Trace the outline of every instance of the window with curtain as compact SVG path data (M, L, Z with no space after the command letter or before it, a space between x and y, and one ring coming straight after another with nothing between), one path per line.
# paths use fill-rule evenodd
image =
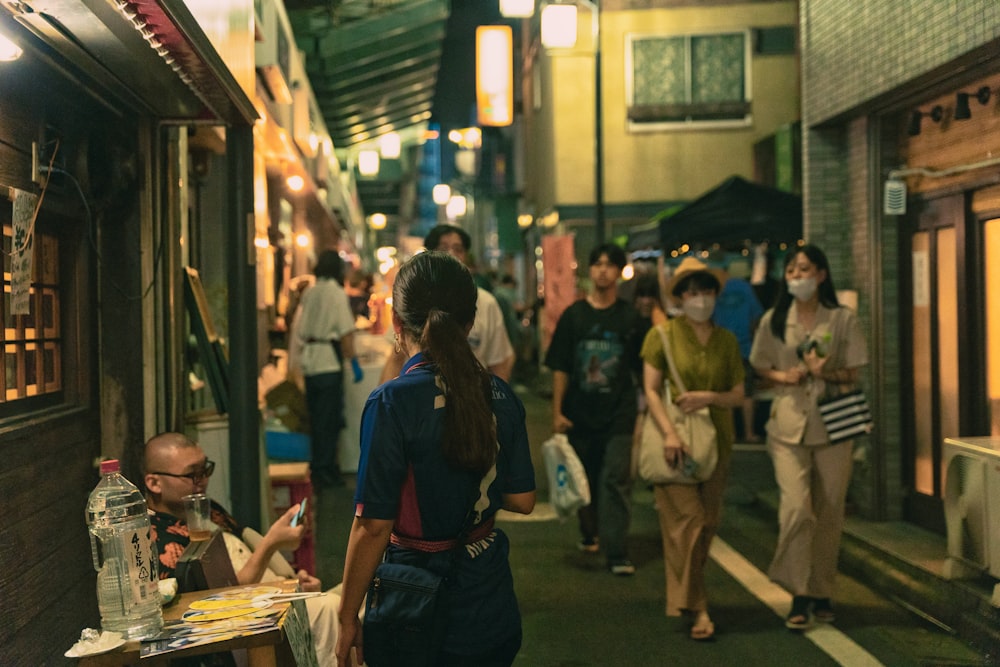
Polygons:
M632 129L683 127L699 124L749 125L751 118L749 31L727 33L651 36L629 35L626 48L626 90L629 122Z

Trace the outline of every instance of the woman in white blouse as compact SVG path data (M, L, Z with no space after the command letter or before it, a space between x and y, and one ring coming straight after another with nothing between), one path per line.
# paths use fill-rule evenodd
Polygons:
M818 409L818 400L858 383L859 368L868 362L866 347L854 312L838 303L826 255L817 247L807 244L791 252L786 259L783 288L774 308L764 315L756 334L749 361L758 373L774 385L774 396L767 428L767 442L780 492L778 545L768 575L793 595L792 606L785 625L791 630L807 629L812 618L823 623L834 621L832 601L846 497L852 466L852 442L831 443Z

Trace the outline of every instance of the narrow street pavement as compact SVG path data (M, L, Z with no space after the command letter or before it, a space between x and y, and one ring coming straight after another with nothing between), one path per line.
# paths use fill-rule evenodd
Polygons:
M505 516L500 526L511 536L511 559L523 616L524 644L515 664L530 667L579 667L593 665L649 667L675 664L761 666L784 665L948 665L997 665L996 656L984 655L934 622L874 592L861 583L841 574L836 602L837 622L798 633L787 631L783 622L791 596L769 582L764 574L776 540L775 512L759 503L758 494L774 486L769 460L762 446L737 446L723 522L707 572L711 611L717 630L714 642L697 642L688 638L685 621L664 616L664 577L662 551L652 491L636 484L629 548L638 572L629 578L609 574L602 557L576 551L578 532L574 521L559 522L550 508L540 445L550 434L550 401L525 388L519 393L525 403L539 490L539 505L530 517ZM317 558L319 573L326 586L341 579L344 549L350 523L352 480L347 488L324 491L317 506Z

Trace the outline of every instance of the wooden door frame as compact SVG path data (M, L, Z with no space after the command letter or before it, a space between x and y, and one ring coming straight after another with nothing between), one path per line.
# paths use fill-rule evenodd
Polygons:
M943 437L940 417L941 409L938 391L932 397L932 435L931 450L934 461L933 496L916 492L914 483L915 429L912 416L915 394L912 372L913 348L913 287L912 236L919 231L931 233L928 264L932 269L929 279L931 296L930 336L932 352L931 381L936 390L940 383L937 359L940 342L938 323L937 274L933 269L939 262L935 231L953 226L955 233L956 255L956 307L962 318L957 328L959 395L959 435L975 434L987 420L979 399L985 390L985 376L980 362L984 353L984 302L981 290L983 271L980 259L982 252L982 222L995 216L972 212L973 190L950 191L933 196L928 194L914 199L900 236L900 313L905 324L901 331L901 406L906 417L901 425L903 434L902 469L904 488L910 489L903 502L903 515L906 520L941 534L946 533L943 509L943 475L940 464L943 454ZM935 205L942 208L939 218L932 220L925 217ZM943 203L950 198L955 203Z

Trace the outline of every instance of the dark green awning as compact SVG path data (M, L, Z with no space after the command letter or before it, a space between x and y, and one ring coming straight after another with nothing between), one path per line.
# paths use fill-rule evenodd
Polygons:
M447 0L388 0L381 2L326 2L295 0L286 3L298 47L304 52L308 77L325 123L336 148L348 148L392 131L398 132L426 122L430 119L450 4Z

